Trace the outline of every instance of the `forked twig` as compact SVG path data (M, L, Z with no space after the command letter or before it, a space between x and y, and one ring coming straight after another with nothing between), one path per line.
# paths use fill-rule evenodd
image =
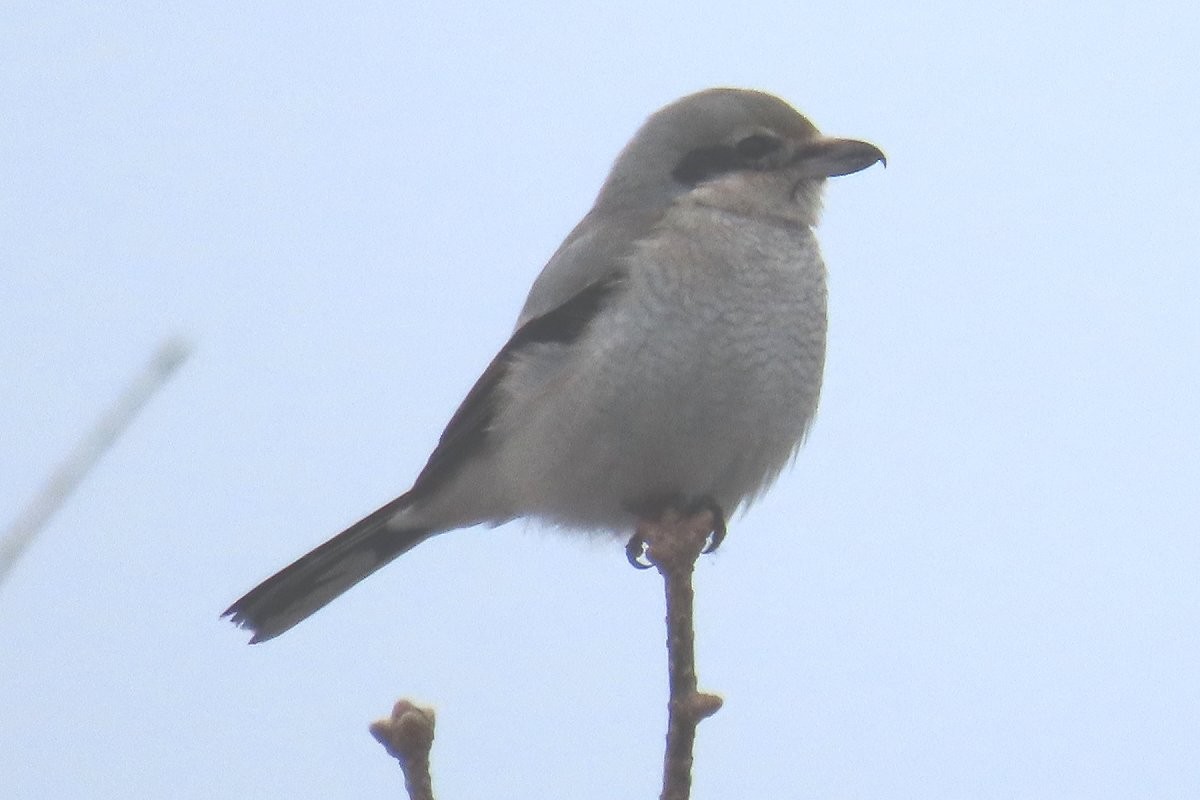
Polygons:
M410 800L433 800L429 758L434 735L435 715L432 709L419 707L407 700L400 700L394 705L390 719L376 721L370 727L371 735L384 746L388 753L398 761L404 774L406 789Z

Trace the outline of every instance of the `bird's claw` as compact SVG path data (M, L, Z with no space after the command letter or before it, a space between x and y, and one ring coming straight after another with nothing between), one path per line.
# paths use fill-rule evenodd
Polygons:
M727 532L727 526L723 510L717 502L710 497L706 497L695 503L688 512L696 515L702 511L708 511L713 517L713 528L707 543L701 551L702 554L709 554L715 552L725 539Z
M626 545L626 555L629 562L635 569L643 570L650 569L653 565L646 558L647 543L640 533L634 533L630 538Z
M719 525L715 525L707 543L701 551L702 554L710 554L716 551L724 541L727 531L723 522Z

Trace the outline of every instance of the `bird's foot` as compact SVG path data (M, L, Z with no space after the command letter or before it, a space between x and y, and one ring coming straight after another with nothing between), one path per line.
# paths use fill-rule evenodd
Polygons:
M723 510L717 502L709 495L692 502L685 510L685 514L693 516L707 510L713 517L713 528L708 541L701 554L709 554L716 551L724 541L727 533L726 517Z
M671 494L646 499L630 505L630 509L642 519L653 520L660 520L667 514L673 512L690 518L706 511L712 516L712 530L706 543L701 552L705 554L711 553L720 547L727 534L726 518L723 509L710 495L688 501L680 494ZM647 543L639 530L633 534L626 545L626 555L631 565L638 569L648 569L654 565L647 558Z

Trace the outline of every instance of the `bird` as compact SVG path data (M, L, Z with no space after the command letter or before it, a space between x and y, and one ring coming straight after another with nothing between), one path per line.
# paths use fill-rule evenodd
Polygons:
M253 588L221 614L263 643L285 632L400 555L441 532L525 518L568 531L630 532L639 521L670 507L713 510L715 538L728 515L753 503L794 458L816 413L825 361L827 318L826 270L814 234L826 178L855 173L887 160L880 148L865 141L824 136L806 117L775 95L749 89L713 88L680 98L650 115L617 157L591 209L561 243L533 283L511 335L456 409L413 487Z

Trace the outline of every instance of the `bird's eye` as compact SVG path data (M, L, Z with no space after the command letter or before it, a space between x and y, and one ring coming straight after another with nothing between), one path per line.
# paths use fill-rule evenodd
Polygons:
M724 174L740 170L754 170L768 168L771 164L760 161L783 146L779 139L771 135L758 133L746 136L731 145L723 144L701 147L686 153L670 174L678 181L686 185L694 186Z
M735 148L739 156L752 160L757 160L779 149L781 143L777 138L763 134L752 134L741 139L736 143Z

